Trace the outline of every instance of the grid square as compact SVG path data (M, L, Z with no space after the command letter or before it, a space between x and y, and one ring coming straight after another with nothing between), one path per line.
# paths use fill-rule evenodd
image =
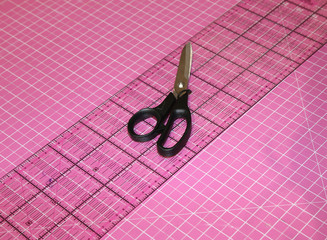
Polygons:
M69 159L74 162L76 162L82 159L100 145L105 139L83 124L78 122L58 137L52 142L49 145L56 150L61 153Z
M53 230L46 235L45 234L46 238L49 235L55 239L72 239L76 238L81 239L94 239L98 237L99 237L96 232L95 232L91 229L83 224L75 217L71 215L69 215L66 217L59 223L57 228L51 229Z
M217 54L218 53L224 48L228 45L232 43L239 35L230 31L227 29L214 23L212 23L203 30L197 35L190 40L194 41L197 45L198 44L204 48L208 49Z
M17 173L13 171L5 180L0 183L0 216L5 218L18 210L20 210L22 206L26 205L26 200L30 200L39 193L39 190L36 188Z
M273 83L269 82L262 78L246 70L222 89L236 98L246 103L247 104L252 105L254 104L259 100L275 86Z
M225 59L220 56L215 56L213 59L204 65L193 74L199 77L199 78L204 79L209 83L218 88L221 89L227 84L235 78L242 72L245 70L241 67L228 60Z
M175 65L170 62L165 60L162 60L145 72L138 78L149 86L151 86L159 91L163 93L166 93L173 90L174 84L176 78L177 70L178 62L176 62L177 65Z
M290 33L290 30L282 26L271 21L266 19L263 19L255 25L246 32L245 32L243 36L269 49L273 47L275 45L288 34Z
M220 18L215 21L215 23L220 25L240 35L246 32L262 18L261 16L252 12L246 10L241 7L240 7L242 3L241 1L238 6L236 6L229 11L223 14ZM253 5L253 3L250 4Z
M255 62L261 57L268 51L268 49L254 42L243 37L240 37L239 39L231 44L222 51L219 55L244 68L247 68Z
M110 100L105 103L99 107L94 110L83 119L82 118L81 122L89 127L106 138L110 137L113 134L120 129L125 126L129 119L133 115L127 111Z
M283 2L283 0L278 0L262 1L254 2L251 0L246 0L241 2L240 2L238 6L242 7L262 16L265 16L275 8Z
M304 8L308 9L313 12L314 11L315 11L324 5L325 5L326 2L323 0L304 0L302 1L290 0L290 2L294 2L293 3L298 5Z
M70 212L77 208L90 198L94 194L96 193L98 189L103 185L96 180L92 178L81 169L77 167L74 167L64 174L58 179L52 182L52 184L46 189L44 191L50 198L51 196L52 201L58 203L65 208Z
M216 125L208 119L204 119L201 115L200 115L196 113L192 114L192 133L190 138L186 146L190 149L195 152L200 152L207 144L218 136L223 130L222 128Z
M15 230L14 229L10 224L4 221L0 220L0 237L3 239L19 239L22 235L21 233Z
M317 13L326 17L327 19L327 9L325 8L321 8ZM322 1L324 0L320 0Z
M269 19L281 25L290 29L294 29L300 25L308 16L310 16L311 12L307 10L292 3L288 2L285 1L272 11L267 17Z
M270 51L256 61L253 65L249 67L249 70L275 84L277 84L283 80L286 76L290 74L290 73L298 64L294 62L289 59L285 58L277 53L275 53L271 51Z
M189 88L192 92L188 97L188 106L191 112L196 111L208 100L219 91L217 88L195 76L196 75L191 75L190 79Z
M320 47L321 47L321 44L301 35L294 32L291 33L291 34L287 36L274 47L273 46L272 50L279 53L285 57L289 58L295 62L300 63L300 64L303 62L311 55Z
M47 231L51 229L65 217L68 213L61 207L53 203L49 198L42 194L37 197L38 198L33 199L22 206L20 210L11 215L7 220L13 223L15 227L19 228L22 233L30 239L31 239L35 236L41 237L47 234Z
M246 111L249 107L245 104L231 96L221 91L215 96L204 104L202 108L197 111L198 114L202 115L219 126L224 129L231 125L234 121Z
M110 99L113 102L121 106L128 111L134 113L138 111L143 108L152 106L161 96L162 98L162 94L150 85L141 81L138 79L136 79L125 87Z
M44 148L29 159L30 164L26 164L25 167L20 170L20 173L29 181L34 184L40 189L43 189L49 186L64 173L72 167L72 163L70 162L59 153L47 146Z
M139 162L136 161L126 168L113 179L108 185L109 188L121 196L134 206L136 206L145 199L149 195L159 186L164 182L164 178L163 178L152 170L148 168Z
M106 141L106 142L84 159L78 164L83 170L87 172L103 184L106 184L133 161L135 159L122 151L110 142Z
M316 14L313 14L302 24L295 30L296 32L301 34L318 42L322 44L322 45L326 43L327 41L327 18Z
M86 202L74 211L73 215L81 221L83 222L91 229L100 236L102 236L106 233L125 217L133 208L130 204L125 201L106 188L103 188L99 191Z

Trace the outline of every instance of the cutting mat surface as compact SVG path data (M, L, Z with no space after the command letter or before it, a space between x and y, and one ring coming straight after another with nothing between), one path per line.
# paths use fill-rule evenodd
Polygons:
M158 239L211 238L258 239L266 237L274 239L304 238L325 239L326 235L326 138L326 79L327 49L325 46L226 131L140 206L105 236L115 238L154 238ZM1 128L2 133L1 166L4 175L49 141L151 66L223 13L235 3L187 2L123 2L103 3L88 1L46 3L34 2L19 4L7 1L2 4L2 50ZM76 235L81 228L73 220L69 220L76 229ZM1 234L8 230L7 226L2 225ZM14 229L7 237L16 233ZM78 184L83 184L83 177ZM327 11L320 10L322 15Z

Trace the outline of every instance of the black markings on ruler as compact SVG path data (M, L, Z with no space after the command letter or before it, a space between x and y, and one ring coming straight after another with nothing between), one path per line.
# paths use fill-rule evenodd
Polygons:
M288 27L289 26L284 26L281 24L270 19L266 17L267 15L263 17L257 13L249 9L247 9L240 5L240 6L237 7L244 9L244 10L252 13L258 16L258 17L262 17L262 19L264 19L281 27L282 28L284 28L290 31L294 30L293 29ZM320 44L324 44L312 38L304 35L301 33L297 33L300 35L303 37L304 37ZM296 5L298 6L301 8L305 9L303 6ZM227 30L234 31L230 29L229 29ZM314 13L318 15L320 14L316 13ZM323 17L325 16L321 15L319 15ZM306 10L310 11L311 13L311 11L307 9ZM214 23L217 24L219 25L219 23ZM288 2L287 0L284 2ZM291 3L297 5L292 2ZM307 20L302 21L304 22ZM283 56L282 54L279 55Z
M98 235L91 227L86 225L85 223L78 218L73 215L72 212L69 211L57 201L50 196L44 192L44 190L39 189L35 184L30 181L24 176L17 171L15 171L20 177L30 184L39 191L39 194L35 195L33 198L35 199L38 195L43 194L50 199L53 203L54 204L59 206L70 215L71 215L77 219L81 224L85 225L85 227L91 230L96 234ZM60 221L62 221L69 216L67 215L65 215L67 216ZM29 204L28 203L28 201L23 205L22 206ZM28 200L31 201L34 199L32 199ZM60 222L56 223L59 224L60 224ZM44 235L40 237L44 237Z

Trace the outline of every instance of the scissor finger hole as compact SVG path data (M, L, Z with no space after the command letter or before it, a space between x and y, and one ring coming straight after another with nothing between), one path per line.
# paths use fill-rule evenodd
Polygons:
M183 135L186 130L187 125L187 121L183 118L179 118L175 120L173 124L172 129L169 133L169 135L166 141L163 146L163 147L168 148L170 148L174 146L180 139Z
M157 123L157 119L153 116L151 116L135 124L137 125L134 126L134 130L136 134L141 135L149 134L153 130Z

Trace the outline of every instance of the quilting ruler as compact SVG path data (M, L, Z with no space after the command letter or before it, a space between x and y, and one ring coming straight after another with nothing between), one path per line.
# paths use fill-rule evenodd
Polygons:
M38 151L16 168L1 179L0 219L2 239L92 239L104 237L131 212L140 205L163 184L174 176L179 170L250 109L326 43L327 35L327 1L290 1L266 0L257 2L242 1L190 39L194 51L190 88L193 92L189 105L192 111L193 128L192 135L185 149L177 156L170 158L162 158L157 154L155 142L141 143L132 142L127 133L126 124L133 113L144 107L157 105L169 91L177 70L178 61L182 46L171 53ZM178 124L175 128L176 135L171 135L171 142L177 141L182 126Z

